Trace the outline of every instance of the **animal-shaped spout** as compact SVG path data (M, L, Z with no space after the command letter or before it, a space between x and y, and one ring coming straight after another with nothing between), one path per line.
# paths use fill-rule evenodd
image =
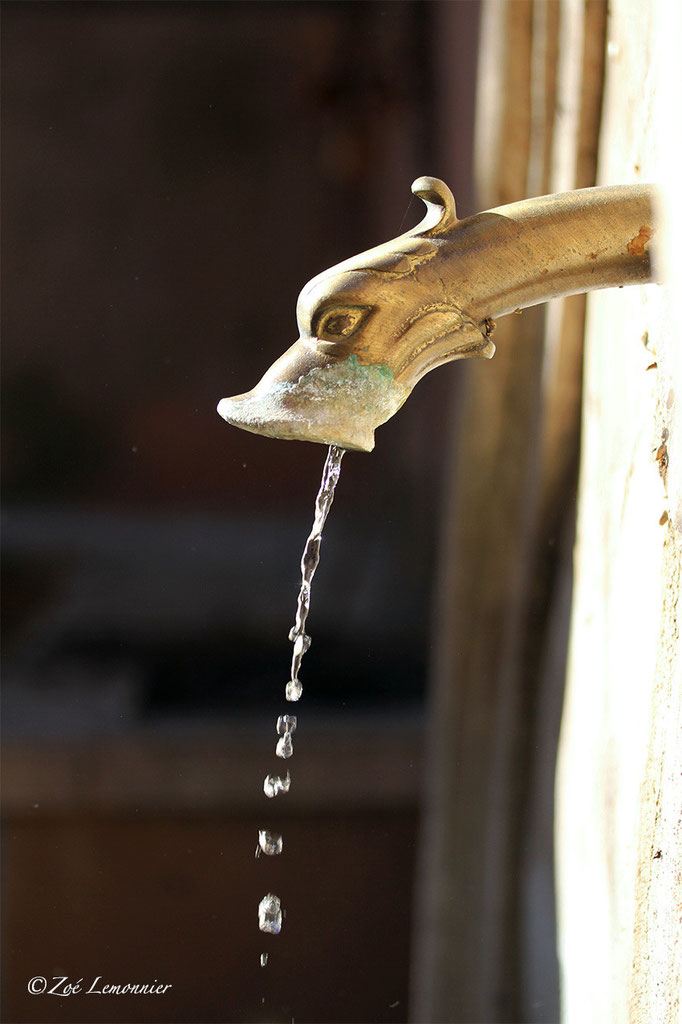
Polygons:
M651 281L649 242L654 230L653 187L644 185L591 188L510 204L458 221L452 192L439 178L421 177L411 187L426 204L426 215L420 224L395 239L345 261L314 277L300 292L297 309L299 338L271 367L252 391L219 401L218 412L229 423L266 436L314 441L365 451L374 449L374 430L397 412L416 384L432 368L455 359L493 356L495 348L491 338L498 317L555 297L608 287Z

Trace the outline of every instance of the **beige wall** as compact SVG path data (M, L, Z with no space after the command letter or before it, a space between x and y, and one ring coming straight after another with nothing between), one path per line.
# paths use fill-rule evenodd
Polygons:
M682 908L680 814L682 807L681 670L677 614L682 544L682 471L678 447L682 429L681 331L674 314L682 279L682 261L670 243L676 234L671 229L666 240L656 232L657 252L666 251L666 285L593 294L588 301L582 455L571 647L557 781L557 854L559 889L559 947L562 975L563 1019L568 1023L678 1020L682 945L679 919ZM668 229L682 217L676 168L679 174L681 17L677 5L617 0L610 7L605 92L599 163L599 183L649 181L663 182Z

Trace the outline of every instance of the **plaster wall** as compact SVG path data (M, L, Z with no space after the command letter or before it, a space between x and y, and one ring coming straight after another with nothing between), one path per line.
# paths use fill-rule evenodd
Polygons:
M664 284L592 294L588 299L582 451L571 644L557 778L557 852L559 943L563 1021L570 1022L678 1021L682 950L681 932L682 686L678 615L682 542L682 339L675 306L682 283L682 259L673 244L682 216L678 182L680 162L679 113L682 16L676 4L643 5L633 0L614 0L609 14L606 76L598 183L660 181L662 227L654 233L657 273Z

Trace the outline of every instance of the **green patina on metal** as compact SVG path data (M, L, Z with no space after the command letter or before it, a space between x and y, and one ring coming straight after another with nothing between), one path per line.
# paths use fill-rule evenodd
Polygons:
M268 382L267 387L259 386L240 398L234 416L229 405L220 412L228 421L255 432L277 437L297 437L368 451L374 447L374 429L393 415L409 395L409 387L397 381L391 368L385 363L363 363L354 352L345 359L314 367L294 381Z
M365 371L367 372L376 371L383 377L390 380L394 377L394 373L386 363L376 363L366 364L361 362L354 352L344 361L344 365L348 365L353 371Z

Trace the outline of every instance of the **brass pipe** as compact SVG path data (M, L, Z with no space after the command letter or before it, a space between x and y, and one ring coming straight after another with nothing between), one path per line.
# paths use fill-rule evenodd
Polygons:
M423 199L428 210L423 221L405 234L335 266L312 279L300 293L297 310L300 338L275 362L252 392L221 400L217 410L227 422L266 436L310 440L370 452L374 446L374 430L398 410L420 378L438 365L458 358L492 357L494 321L501 316L553 298L603 288L651 282L649 243L654 230L654 187L647 185L597 187L517 202L457 221L453 194L441 180L424 176L413 183L412 191Z

